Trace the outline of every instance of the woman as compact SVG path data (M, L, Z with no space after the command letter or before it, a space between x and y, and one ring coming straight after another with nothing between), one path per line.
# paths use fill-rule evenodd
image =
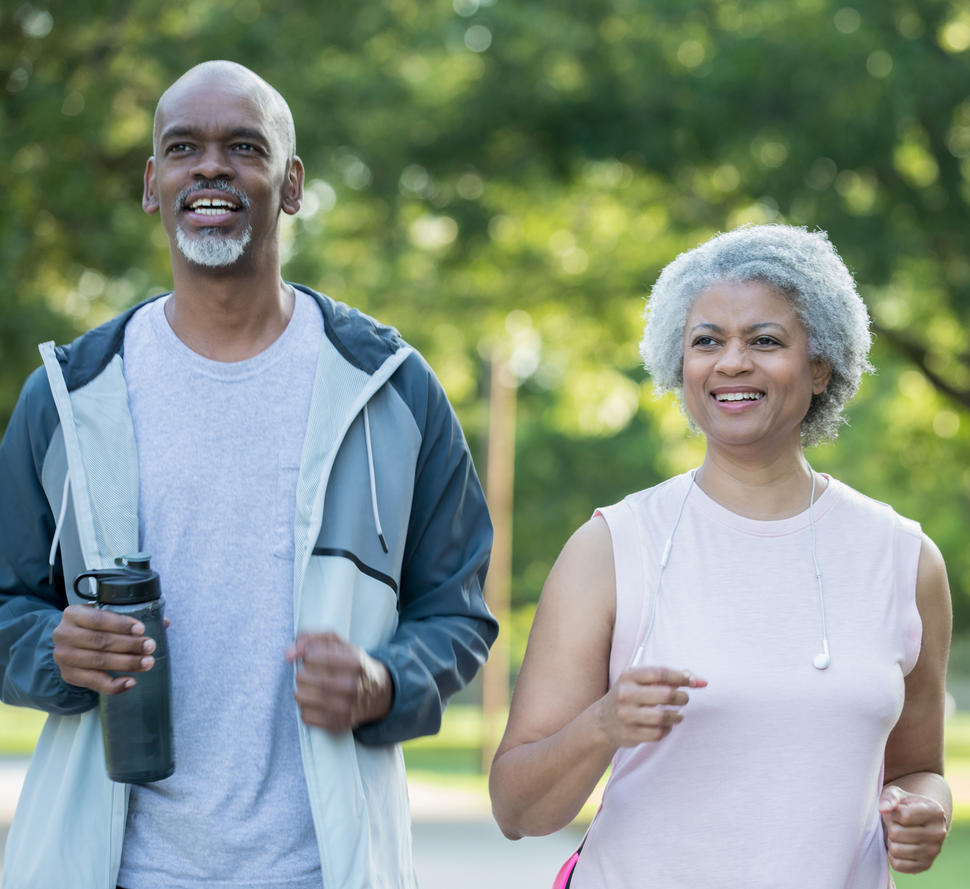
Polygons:
M692 423L707 439L702 466L599 511L568 540L543 589L502 743L492 766L490 785L495 817L508 838L551 833L572 821L612 761L611 778L572 875L571 889L788 887L882 889L891 885L889 866L904 874L926 870L938 853L950 822L952 802L942 775L944 679L952 618L943 557L917 525L809 466L802 448L835 436L843 408L868 366L868 316L849 273L824 234L786 226L756 226L723 234L680 256L663 271L652 291L641 352L659 390L678 390Z

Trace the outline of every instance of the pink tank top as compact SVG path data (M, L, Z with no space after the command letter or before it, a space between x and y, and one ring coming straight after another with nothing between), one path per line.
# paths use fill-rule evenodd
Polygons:
M886 889L890 882L878 801L882 785L885 742L904 705L904 677L916 663L922 631L914 596L922 534L917 524L833 479L815 503L816 550L822 578L831 660L828 670L816 670L812 660L822 649L822 632L808 511L776 522L743 518L718 505L684 474L601 510L612 536L617 583L616 617L610 667L611 685L627 669L643 641L642 664L688 668L709 681L708 688L692 690L683 721L666 739L617 752L601 810L594 821L574 874L572 889ZM660 561L683 503L658 595L655 590Z

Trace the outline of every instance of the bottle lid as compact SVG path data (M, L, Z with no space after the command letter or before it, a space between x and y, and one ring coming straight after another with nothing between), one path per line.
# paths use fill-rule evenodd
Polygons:
M85 598L95 600L102 605L120 605L135 604L156 600L161 597L159 574L150 568L150 556L145 553L134 553L114 560L119 568L97 570L83 573L75 579L75 590ZM81 592L77 584L85 577L94 578L96 585L96 595L92 596Z

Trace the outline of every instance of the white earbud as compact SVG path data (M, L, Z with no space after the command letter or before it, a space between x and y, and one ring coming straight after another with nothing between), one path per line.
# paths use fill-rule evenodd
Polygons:
M813 666L818 670L825 670L830 666L831 660L828 648L828 643L827 638L823 640L823 651L816 655L813 660Z

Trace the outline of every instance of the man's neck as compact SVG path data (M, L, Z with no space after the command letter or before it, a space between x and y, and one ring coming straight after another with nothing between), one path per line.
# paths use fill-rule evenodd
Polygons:
M210 272L200 274L197 270L174 267L174 293L166 308L166 317L176 335L192 350L214 361L233 362L249 359L268 348L284 331L293 311L294 297L292 289L282 282L277 265L264 274L250 269L243 274Z

